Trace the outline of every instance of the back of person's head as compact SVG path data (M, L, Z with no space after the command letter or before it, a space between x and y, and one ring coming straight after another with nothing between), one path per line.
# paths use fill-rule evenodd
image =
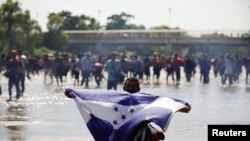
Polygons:
M91 55L92 54L88 51L89 52L86 52L85 56L90 57Z
M117 53L116 52L112 52L111 55L111 59L114 60L116 59Z
M130 77L126 79L124 83L123 90L128 92L131 93L136 93L140 91L140 87L139 80L137 78L133 77Z
M10 51L9 54L11 58L15 58L17 55L17 50L14 49Z

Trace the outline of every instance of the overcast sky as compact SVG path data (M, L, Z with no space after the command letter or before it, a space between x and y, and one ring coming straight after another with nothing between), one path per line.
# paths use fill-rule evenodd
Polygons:
M115 14L119 14L122 12L133 15L135 17L130 23L145 25L147 28L159 25L165 25L173 27L179 27L186 30L249 30L250 26L250 0L19 0L21 4L21 8L24 10L30 10L32 18L38 20L43 30L46 30L47 17L49 13L56 12L60 12L64 10L70 11L74 15L79 15L84 14L100 20L102 25L106 24L107 17ZM0 4L6 1L4 0L0 0Z

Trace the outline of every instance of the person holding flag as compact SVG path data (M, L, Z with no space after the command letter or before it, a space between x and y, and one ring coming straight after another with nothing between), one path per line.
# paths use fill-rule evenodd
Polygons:
M191 107L188 103L178 99L158 96L150 94L138 92L140 91L139 79L132 77L126 79L123 89L125 91L105 90L99 90L81 89L69 88L65 89L65 96L69 98L73 98L87 126L95 141L157 141L165 139L164 132L166 131L174 112L184 112L188 113L191 109Z

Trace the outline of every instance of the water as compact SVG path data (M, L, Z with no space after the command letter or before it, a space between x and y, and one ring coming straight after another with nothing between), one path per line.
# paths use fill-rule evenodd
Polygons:
M0 141L16 141L20 140L25 141L50 141L54 140L63 141L94 141L91 136L72 99L66 98L63 93L65 88L73 85L73 82L68 75L68 81L61 87L57 87L55 83L51 84L44 84L42 75L31 78L32 80L26 80L26 91L23 98L16 102L15 101L8 103L4 100L8 99L7 86L7 80L3 77L1 77L1 82L3 93L0 97ZM192 109L189 114L183 113L176 113L173 118L166 133L165 133L167 141L207 141L207 125L212 124L250 124L250 113L249 109L250 105L250 87L245 85L243 77L241 77L241 83L233 85L232 87L221 85L219 78L213 78L212 75L210 84L206 85L199 82L198 73L191 83L186 83L183 74L181 85L177 87L169 79L169 83L167 86L165 79L165 74L163 74L161 78L161 84L150 83L150 84L141 84L141 91L163 96L170 96L188 101L192 105ZM106 83L104 80L99 89L106 89ZM90 88L95 88L95 82L90 82ZM122 86L120 84L117 90L122 90Z

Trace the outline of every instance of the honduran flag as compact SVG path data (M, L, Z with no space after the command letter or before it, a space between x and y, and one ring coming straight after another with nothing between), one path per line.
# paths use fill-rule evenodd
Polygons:
M176 99L167 97L163 97L150 94L142 93L134 93L132 94L124 91L102 90L81 89L67 88L66 90L70 92L70 94L73 98L87 126L95 141L126 141L129 136L138 125L143 122L147 121L151 121L155 123L163 129L165 132L167 128L172 117L173 113L187 106L189 104L181 100Z

